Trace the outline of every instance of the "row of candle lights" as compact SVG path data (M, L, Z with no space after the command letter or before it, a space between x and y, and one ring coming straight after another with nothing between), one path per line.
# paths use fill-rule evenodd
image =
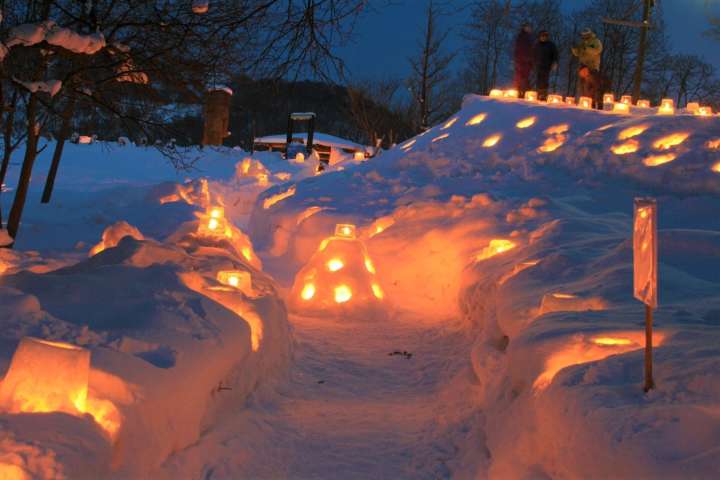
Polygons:
M629 113L632 102L632 97L628 95L621 96L620 101L616 103L614 94L610 93L603 94L603 106L605 110L611 110L617 113ZM592 109L592 98L585 96L580 96L576 103L575 97L565 97L555 94L551 94L547 96L546 104L562 104L576 106L583 109ZM712 108L709 106L701 106L696 102L689 102L686 107L686 111L699 116L712 116ZM492 89L489 94L490 97L501 98L519 98L519 92L515 89L502 90L498 89ZM663 99L658 109L657 113L661 115L673 115L675 112L674 100L670 99ZM530 102L538 102L538 92L530 90L525 92L524 99ZM636 107L640 108L651 108L650 101L642 99L637 101Z

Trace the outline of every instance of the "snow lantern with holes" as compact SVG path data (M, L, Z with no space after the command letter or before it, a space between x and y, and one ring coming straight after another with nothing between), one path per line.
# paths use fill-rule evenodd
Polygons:
M384 292L377 279L375 267L362 241L356 238L355 226L350 224L337 224L334 235L323 240L318 249L308 262L297 274L292 289L290 303L294 310L309 313L340 309L344 312L380 306L384 298Z

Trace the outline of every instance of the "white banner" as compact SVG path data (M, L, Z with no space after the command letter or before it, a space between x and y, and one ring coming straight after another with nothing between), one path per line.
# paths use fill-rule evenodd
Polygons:
M633 248L634 270L634 297L653 308L657 308L657 207L656 200L652 198L635 198L634 205Z

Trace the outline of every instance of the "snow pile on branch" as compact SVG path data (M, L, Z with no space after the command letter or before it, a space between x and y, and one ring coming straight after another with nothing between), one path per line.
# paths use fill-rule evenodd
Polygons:
M192 4L192 9L193 13L198 14L204 14L208 12L209 8L209 0L194 0Z
M232 96L233 94L233 90L229 87L225 85L213 85L208 88L209 93L210 92L217 91L223 91Z
M23 24L13 28L10 32L8 38L7 47L10 48L17 45L26 46L32 46L45 41L49 44L63 48L75 53L92 55L106 46L106 42L102 33L98 32L88 35L84 35L76 32L70 29L57 26L53 21L49 20L35 24Z
M33 82L26 82L15 79L15 81L19 83L28 90L33 93L42 92L48 93L50 96L54 96L61 90L62 86L62 81L58 80L52 80Z

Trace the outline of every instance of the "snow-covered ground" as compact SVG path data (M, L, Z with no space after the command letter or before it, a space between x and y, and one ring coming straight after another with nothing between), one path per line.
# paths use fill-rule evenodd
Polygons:
M720 235L720 117L659 116L646 109L627 115L468 96L460 112L427 132L364 163L344 162L317 176L312 163L285 162L276 154L247 155L232 148L189 152L198 158L194 170L179 175L152 149L107 144L69 145L51 205L38 205L43 176L37 173L15 251L0 250L1 361L5 370L21 337L32 336L78 344L91 351L87 409L105 428L76 413L19 414L4 406L0 468L37 477L194 478L712 478L720 475ZM655 318L655 390L642 393L643 305L632 298L632 200L641 196L654 196L659 204L660 305ZM234 287L218 271L250 272L251 284ZM212 205L223 206L221 235L208 231ZM49 147L38 161L36 172L46 172ZM12 192L1 196L6 213Z

